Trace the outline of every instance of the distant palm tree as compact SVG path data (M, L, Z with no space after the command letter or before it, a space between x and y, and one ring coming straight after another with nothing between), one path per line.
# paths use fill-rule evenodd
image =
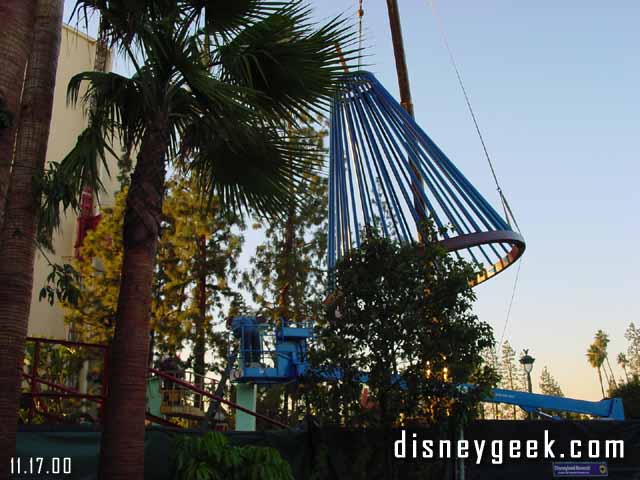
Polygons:
M88 129L79 137L78 143L60 165L58 175L76 191L81 183L99 190L98 164L113 147L108 140L119 136L127 153L137 151L137 160L127 195L123 233L123 262L115 331L111 352L109 394L102 437L100 469L102 478L142 478L144 470L144 424L151 285L160 225L167 167L188 171L198 179L204 198L216 194L225 208L237 211L251 208L262 214L280 214L301 198L291 186L315 168L309 149L287 139L287 125L299 126L302 118L309 118L333 97L342 68L336 45L351 43L351 29L338 19L316 27L311 23L309 9L299 1L253 1L205 2L201 0L161 0L113 1L77 0L77 11L98 10L105 33L135 67L131 79L114 73L86 72L73 78L68 89L70 101L78 102L81 83L89 83L85 99L93 105Z
M624 372L627 383L629 382L629 377L627 369L628 364L628 360L625 354L623 353L619 353L617 357L617 363L620 365Z
M595 335L594 341L598 346L602 352L605 361L607 365L609 370L609 374L604 376L607 376L607 380L609 388L613 388L617 387L617 385L614 374L611 367L608 356L608 350L607 352L609 341L610 343L609 335L602 330L598 330ZM606 369L603 368L606 374Z
M590 345L586 355L589 363L592 367L597 369L598 377L601 388L602 395L603 399L606 396L602 377L602 367L604 362L604 358L603 353L598 344L594 342L594 343Z

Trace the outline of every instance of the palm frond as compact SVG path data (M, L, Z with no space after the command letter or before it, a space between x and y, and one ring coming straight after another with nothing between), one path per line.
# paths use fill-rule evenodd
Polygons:
M157 99L151 89L153 84L145 76L152 77L153 73L144 68L130 79L114 73L91 71L77 74L70 80L67 91L67 101L71 104L77 104L79 100L79 94L82 82L87 82L88 86L85 94L81 99L85 106L90 107L90 123L104 132L105 136L113 140L117 134L126 151L131 150L139 141L143 132L145 114L150 111Z
M99 12L102 32L112 45L123 46L131 46L139 41L139 35L153 25L161 25L163 19L176 18L181 14L179 2L172 0L76 0L71 16L72 18L85 19L85 24L92 12Z
M77 212L80 206L79 200L81 193L85 187L90 187L97 196L104 188L100 175L100 163L108 174L107 154L117 155L105 139L104 133L97 123L93 123L80 134L74 147L61 162L50 162L46 171L38 181L40 203L39 216L39 237L50 240L52 235L60 226L62 212L71 209Z
M100 177L100 163L108 175L110 174L107 161L108 154L118 157L116 153L108 142L108 138L99 124L94 122L80 134L74 147L59 164L58 172L59 180L67 185L68 189L78 196L86 185L98 194L105 189Z
M351 62L358 51L353 48L355 35L352 26L343 18L338 17L319 27L311 23L311 11L299 2L293 2L288 6L246 28L231 41L219 48L215 60L221 65L221 80L263 92L259 107L286 121L297 121L304 116L315 116L328 107L328 100L335 94L337 80L343 73L342 61ZM342 50L342 56L338 49L338 44Z
M189 130L183 140L183 145L192 147L182 152L186 160L184 164L195 176L205 197L217 196L225 207L233 211L254 210L261 214L275 216L285 213L291 204L297 204L297 187L307 176L316 172L319 167L319 158L315 149L306 143L287 136L285 132L263 125L235 123L215 127L202 122Z
M194 23L202 26L203 32L207 35L219 35L225 38L238 32L249 24L262 20L285 6L289 2L279 1L249 0L182 0L183 8L187 13L187 18Z

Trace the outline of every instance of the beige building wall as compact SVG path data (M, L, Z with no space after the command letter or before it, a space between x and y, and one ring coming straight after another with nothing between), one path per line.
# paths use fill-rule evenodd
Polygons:
M69 81L75 74L93 69L96 44L95 40L69 26L63 26L60 55L57 72L52 115L46 162L55 161L60 162L76 143L77 138L87 125L87 119L82 104L76 107L68 106L66 100L66 92ZM29 336L66 339L68 335L68 329L64 322L62 309L57 302L52 306L45 300L39 301L39 292L46 283L46 278L51 269L45 257L38 250L34 267L34 281L28 332ZM53 243L54 253L46 253L52 263L69 263L73 257L77 226L77 216L70 211L64 216L59 230L54 236ZM111 205L116 185L117 161L111 157L109 169L114 178L110 179L101 171L107 192L101 195L101 203ZM111 62L108 58L106 70L110 69Z

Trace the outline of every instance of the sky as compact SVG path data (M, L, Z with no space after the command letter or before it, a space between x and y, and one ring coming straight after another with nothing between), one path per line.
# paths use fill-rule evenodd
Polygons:
M503 0L441 0L436 3L438 22L428 0L399 0L416 119L421 126L494 206L499 206L497 192L438 26L443 25L501 184L527 242L509 321L505 324L516 273L515 266L476 288L478 316L493 325L498 342L503 335L518 352L527 347L536 359L533 373L535 391L543 365L548 367L568 397L596 400L601 397L596 372L586 361L585 351L599 328L610 334L609 354L617 377L623 374L614 362L617 353L626 350L625 331L630 322L640 323L637 274L640 269L640 256L636 248L640 233L640 165L636 142L640 137L640 31L637 27L640 3L634 1L598 2L591 0L519 2ZM385 1L364 0L363 32L367 66L397 99L397 83ZM357 0L310 0L319 23L341 13L356 22ZM260 239L257 234L248 234L244 259L245 263Z

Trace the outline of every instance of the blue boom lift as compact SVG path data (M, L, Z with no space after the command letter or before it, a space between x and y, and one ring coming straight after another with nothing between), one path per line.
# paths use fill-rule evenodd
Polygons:
M309 373L308 354L308 341L313 337L313 327L312 323L302 324L292 324L283 320L279 326L262 323L256 316L236 317L232 323L233 336L240 341L239 354L236 365L231 375L232 379L239 386L237 403L251 409L255 409L255 385L283 384L300 381ZM515 405L527 412L553 419L562 419L546 412L566 412L590 415L605 420L624 420L624 412L622 402L620 398L606 399L597 402L501 389L492 389L490 397L486 398L487 402ZM256 427L254 418L238 412L236 428L240 430L250 430ZM339 378L339 371L327 376L327 380ZM474 385L466 384L459 388L470 390ZM363 374L361 383L366 383L367 376Z

